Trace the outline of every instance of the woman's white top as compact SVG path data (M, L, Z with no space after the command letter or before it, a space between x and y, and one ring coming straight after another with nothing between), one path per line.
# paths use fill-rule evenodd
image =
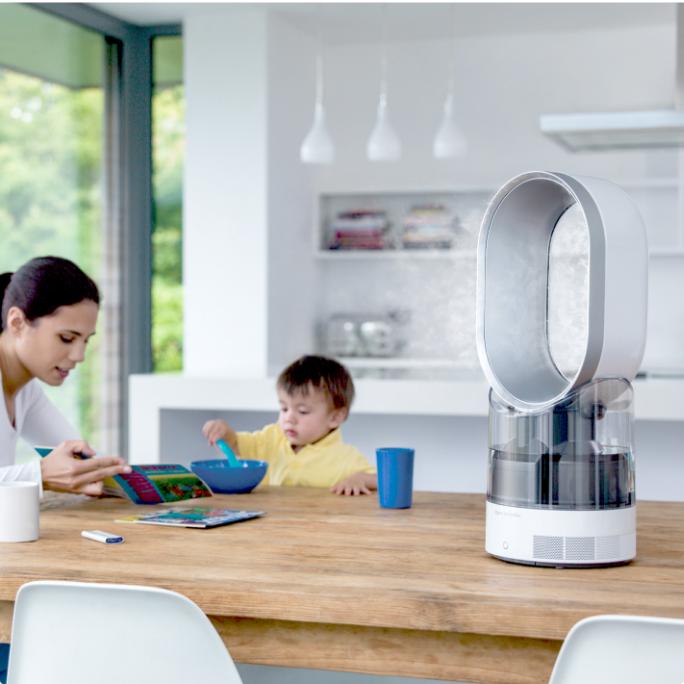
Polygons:
M80 439L78 432L49 400L35 378L25 385L16 395L15 418L15 427L10 423L4 398L0 407L0 481L27 481L39 483L42 498L42 481L40 460L18 465L14 465L16 443L20 437L33 447L38 446L54 446L66 440Z

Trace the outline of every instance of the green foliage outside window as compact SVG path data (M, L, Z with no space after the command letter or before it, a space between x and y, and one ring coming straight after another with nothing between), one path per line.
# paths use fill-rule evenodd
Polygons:
M99 88L70 89L0 67L0 272L13 271L35 256L55 255L73 260L97 282L101 255L101 190L103 94ZM46 387L48 394L88 440L97 445L99 430L99 408L100 360L97 334L90 341L86 359L57 392Z
M153 97L153 186L155 211L153 227L152 341L154 372L182 371L182 331L183 309L182 266L182 182L185 138L184 89L182 84L157 91Z
M72 259L98 283L102 253L101 215L104 96L100 88L71 89L0 67L0 272L13 271L34 256L56 255ZM154 200L155 206L153 241L153 359L155 372L182 370L182 181L184 150L184 88L180 85L160 90L153 97ZM97 445L99 440L100 355L98 334L90 340L85 360L60 388L45 387L45 392L91 443Z

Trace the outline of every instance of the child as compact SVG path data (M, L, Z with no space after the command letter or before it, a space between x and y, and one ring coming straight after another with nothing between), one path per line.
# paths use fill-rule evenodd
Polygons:
M220 438L224 440L240 458L267 461L269 465L264 484L297 486L328 487L332 493L350 495L369 494L378 488L376 470L354 446L343 444L339 427L347 417L354 395L353 383L346 369L334 360L319 356L304 356L283 371L277 381L280 410L278 423L266 426L263 430L254 433L242 432L236 433L226 422L219 420L208 421L203 428L203 433L213 447Z

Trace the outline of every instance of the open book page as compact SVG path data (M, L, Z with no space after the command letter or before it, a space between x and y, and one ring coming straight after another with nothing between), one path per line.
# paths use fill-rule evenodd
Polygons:
M178 508L167 509L162 513L145 514L130 516L116 520L116 522L126 522L173 526L203 528L213 527L230 524L259 517L267 513L263 511L241 511L222 509L200 508Z
M134 472L127 474L121 474L110 478L106 478L104 482L106 494L125 497L138 504L153 504L178 501L212 496L211 490L207 486L199 477L181 465L163 464L131 466Z
M109 477L104 480L104 494L126 498L135 504L154 504L179 501L212 496L212 492L203 480L183 466L175 464L155 464L151 465L132 465L133 472ZM43 457L52 451L53 447L36 446L35 450ZM74 457L84 459L91 457L75 453Z

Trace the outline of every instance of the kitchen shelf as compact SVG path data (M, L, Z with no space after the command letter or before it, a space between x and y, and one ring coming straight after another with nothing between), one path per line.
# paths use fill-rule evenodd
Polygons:
M466 259L475 259L477 255L476 249L460 250L456 249L426 250L393 249L377 250L321 250L314 253L315 258L325 260L358 260L389 259L404 260L423 259L430 260L449 259L453 260Z
M658 258L677 257L679 258L684 257L684 249L680 248L674 248L672 249L655 249L649 251L649 257L654 258Z
M315 200L313 223L313 252L316 257L335 260L352 259L406 259L410 260L429 259L475 258L477 238L482 217L496 189L477 187L463 187L450 189L392 191L373 192L369 191L321 193ZM415 206L438 205L456 216L462 229L457 233L454 247L447 249L405 249L401 247L403 220ZM390 225L387 235L393 247L385 249L329 249L330 239L330 228L338 214L357 210L380 210L384 212Z
M456 362L449 359L409 359L397 357L375 356L342 356L337 360L349 368L459 368L463 367Z
M380 379L429 380L479 382L485 383L485 377L481 369L452 359L438 359L387 357L336 357L350 372L355 379L373 378Z
M463 364L451 359L434 359L412 358L390 357L337 357L339 362L351 369L444 369L464 371L473 371L473 369L468 367L464 367ZM479 373L481 374L481 371L474 369Z
M677 177L664 177L660 178L652 178L633 180L617 180L611 181L616 185L626 191L631 190L662 189L678 189L681 184Z

